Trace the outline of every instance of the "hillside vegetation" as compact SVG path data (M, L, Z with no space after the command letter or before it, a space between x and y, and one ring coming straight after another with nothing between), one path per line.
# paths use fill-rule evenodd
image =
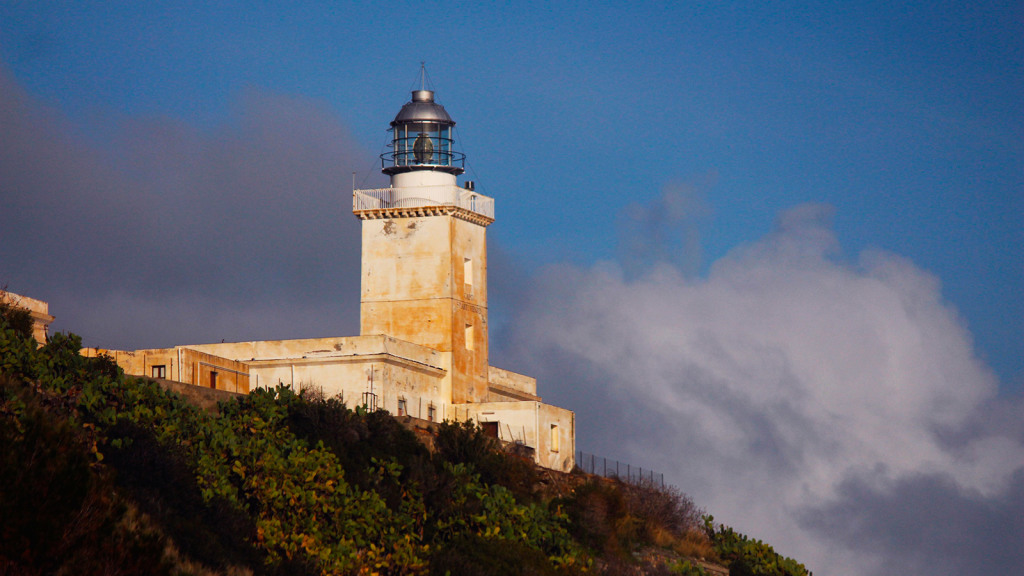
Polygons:
M78 336L57 334L42 348L30 338L23 312L0 306L0 558L0 574L225 574L539 575L574 574L704 574L697 557L728 565L732 574L806 575L804 566L775 554L769 546L716 525L677 489L541 471L530 462L505 453L471 424L441 424L431 451L388 413L352 410L335 399L310 398L284 389L260 390L219 405L217 412L203 411L149 379L127 378L109 358L82 358Z

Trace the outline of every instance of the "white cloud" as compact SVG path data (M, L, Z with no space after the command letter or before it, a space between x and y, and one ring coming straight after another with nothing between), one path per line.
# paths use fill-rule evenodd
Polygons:
M535 279L533 293L513 315L515 362L539 370L549 400L577 410L581 441L662 471L722 520L765 540L808 564L818 574L863 574L885 565L885 553L835 545L803 522L813 511L828 509L851 492L841 489L855 478L865 490L888 491L893 482L928 474L947 479L966 494L990 500L1007 492L1015 471L1024 469L1024 446L1019 438L995 430L967 433L969 425L996 397L999 382L973 352L971 337L953 309L943 301L938 280L906 259L884 252L864 252L854 264L838 260L839 245L828 224L830 208L806 204L780 215L776 231L755 244L737 249L713 265L705 279L687 279L677 266L661 263L633 280L622 273L618 264L606 263L589 268L566 265L549 268ZM613 402L617 408L598 407L593 402Z

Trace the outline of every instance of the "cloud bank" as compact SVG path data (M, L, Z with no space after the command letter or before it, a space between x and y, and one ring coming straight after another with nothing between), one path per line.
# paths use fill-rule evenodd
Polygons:
M775 231L753 245L738 248L712 265L705 278L691 278L659 248L648 253L646 271L632 274L646 256L633 250L630 265L553 266L540 273L514 313L505 362L537 371L548 400L577 411L581 448L660 470L722 521L774 544L780 551L804 561L817 575L1010 573L1024 565L1020 544L1024 539L1024 439L1021 406L997 397L998 381L974 353L969 332L942 297L938 280L899 255L865 251L853 262L845 261L830 225L830 207L803 204L779 216ZM631 214L630 219L657 226L673 199L663 199L645 208L658 214ZM650 229L652 238L693 236Z
M206 131L166 117L112 119L101 142L85 139L62 115L32 99L0 64L0 200L0 282L13 290L50 301L58 318L56 328L82 333L87 344L108 347L165 346L191 342L353 333L357 328L359 226L350 214L350 172L368 166L371 156L354 144L339 118L319 104L252 88L239 97L228 123Z

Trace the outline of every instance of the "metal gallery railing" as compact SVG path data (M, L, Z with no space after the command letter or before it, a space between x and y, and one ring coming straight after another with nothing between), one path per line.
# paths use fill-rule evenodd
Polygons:
M465 154L454 150L454 143L452 139L439 137L427 138L419 136L402 138L395 138L392 144L394 150L381 154L382 168L415 166L420 167L432 166L444 168L457 168L461 171L465 166Z
M438 206L451 206L458 207L491 219L494 219L494 199L456 185L436 185L398 188L361 189L353 190L353 211L398 208L408 208Z

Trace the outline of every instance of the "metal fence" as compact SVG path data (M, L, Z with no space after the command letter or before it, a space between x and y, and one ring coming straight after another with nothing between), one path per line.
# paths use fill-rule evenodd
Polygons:
M587 473L610 478L617 478L623 481L638 484L645 481L665 487L664 474L640 467L577 450L576 459L576 466Z

